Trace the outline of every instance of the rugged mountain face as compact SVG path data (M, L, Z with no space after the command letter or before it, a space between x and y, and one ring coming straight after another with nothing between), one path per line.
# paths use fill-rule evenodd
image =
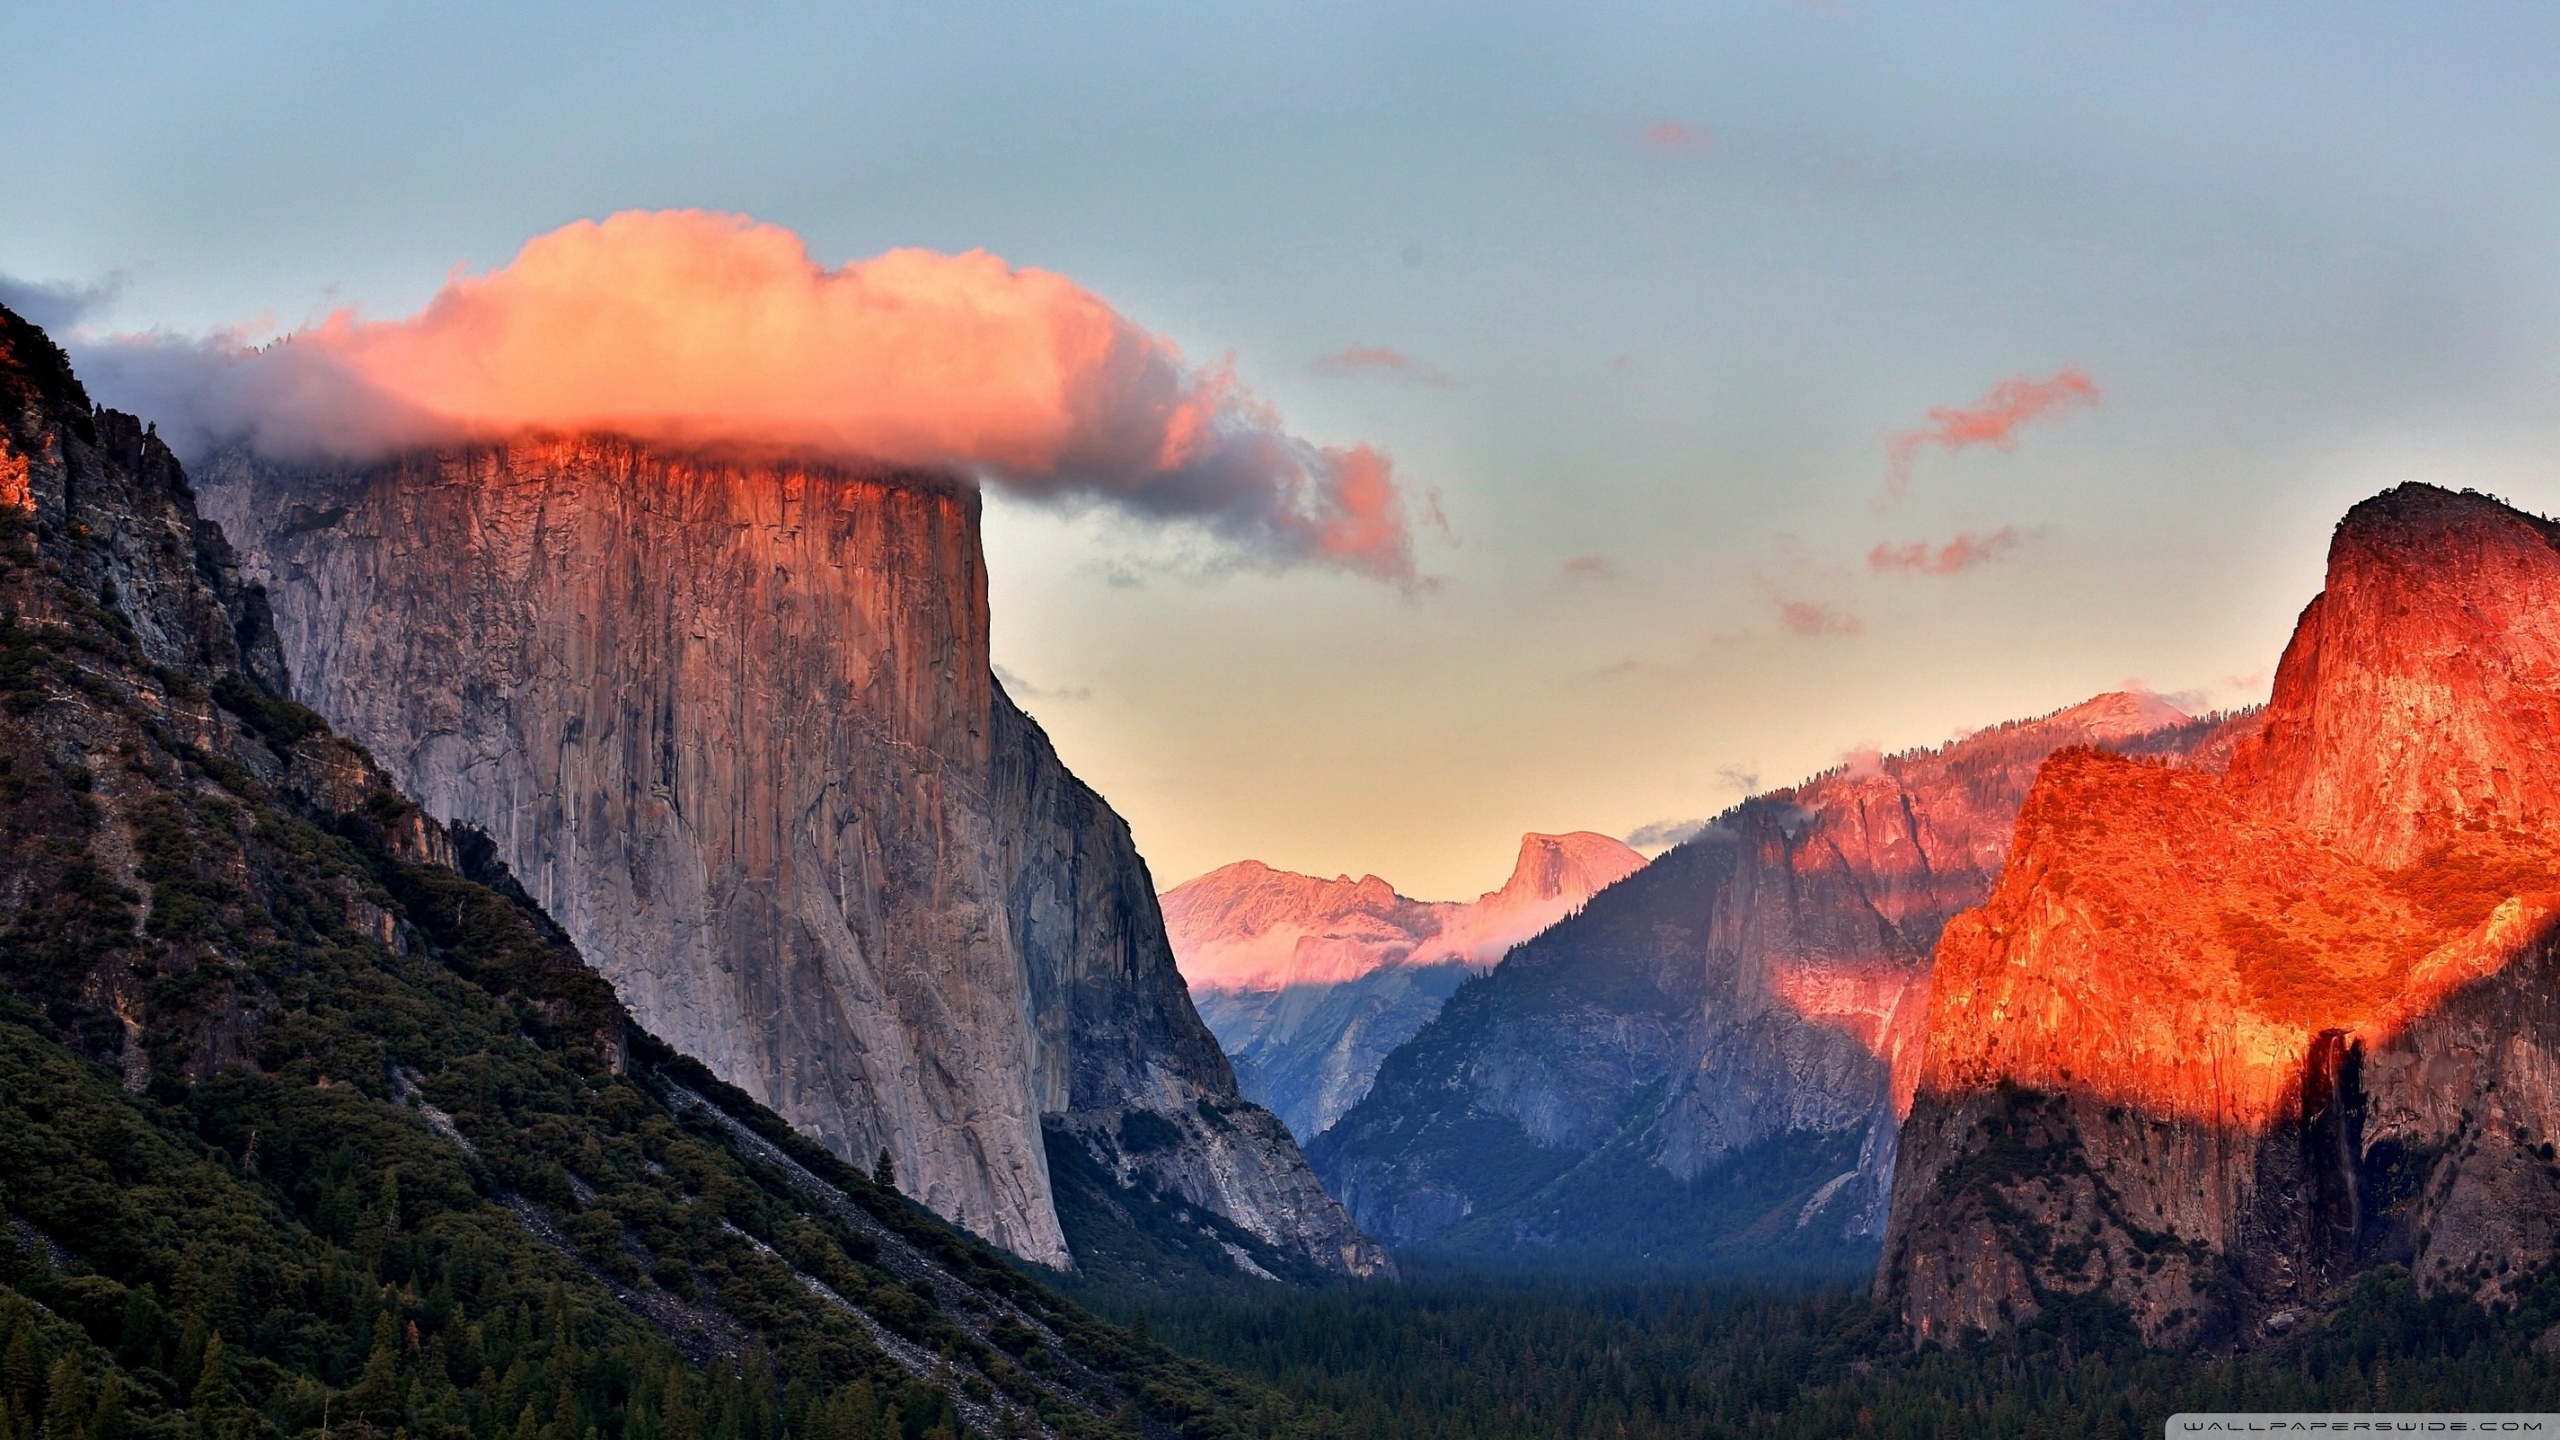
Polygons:
M1291 1253L1364 1274L1383 1258L1322 1194L1279 1123L1246 1102L1180 986L1145 871L1119 818L1073 777L991 678L976 494L934 476L663 452L606 437L556 437L329 470L226 457L206 481L207 507L239 537L245 569L268 587L300 696L371 752L431 813L478 827L643 1021L849 1160L889 1152L904 1187L939 1212L1036 1261L1070 1262L1051 1187L1049 1145L1075 1144L1122 1183L1172 1190Z
M1366 1091L1380 1061L1430 1019L1464 976L1492 965L1514 945L1551 925L1644 864L1643 856L1608 836L1579 831L1565 835L1526 834L1507 883L1471 902L1424 902L1403 897L1380 878L1320 880L1245 860L1180 885L1162 897L1168 933L1199 1010L1237 1067L1244 1093L1273 1110L1302 1141L1323 1131Z
M2408 485L2356 507L2338 527L2324 592L2303 612L2263 722L2220 776L2071 751L2050 761L2022 813L2014 861L1987 905L1951 924L1940 950L1918 1098L1905 1134L1881 1287L1921 1338L2005 1327L2073 1294L2120 1302L2153 1340L2256 1340L2286 1330L2340 1278L2388 1260L2408 1263L2423 1288L2495 1297L2560 1254L2560 1168L2550 1159L2560 1095L2553 930L2560 907L2553 727L2560 705L2560 529L2485 498Z
M1456 963L1482 969L1493 964L1512 946L1551 925L1644 864L1642 855L1613 838L1585 831L1561 835L1527 834L1522 839L1513 871L1503 886L1464 903L1409 900L1378 877L1323 879L1280 871L1250 859L1223 867L1167 891L1162 900L1166 923L1183 975L1193 990L1273 990L1351 980L1388 966Z
M2064 746L2095 743L2140 753L2179 753L2215 741L2222 727L2185 718L2151 697L2118 694L1951 744L1840 769L1747 802L1456 992L1437 1018L1385 1062L1369 1095L1309 1149L1319 1172L1365 1226L1392 1245L1425 1242L1483 1257L1760 1263L1836 1262L1871 1253L1882 1227L1899 1110L1910 1094L1933 949L1946 920L1985 896L2006 855L2013 818L2043 757Z
M0 1244L0 1350L11 1356L10 1426L60 1437L293 1435L323 1430L463 1437L535 1428L526 1376L561 1434L725 1428L746 1440L785 1435L1274 1433L1293 1419L1275 1400L1100 1323L787 1128L778 1118L629 1023L611 990L467 834L458 845L316 715L287 699L275 632L170 452L132 416L93 410L58 350L0 308L0 1136L10 1243Z

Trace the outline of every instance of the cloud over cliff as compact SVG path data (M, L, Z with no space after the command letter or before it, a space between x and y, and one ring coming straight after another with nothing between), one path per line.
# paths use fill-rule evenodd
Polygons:
M1263 564L1319 564L1391 581L1414 577L1410 527L1388 458L1366 446L1324 448L1296 436L1222 364L1198 365L1067 278L976 251L956 256L908 248L827 269L792 231L733 215L690 211L630 212L571 224L529 241L509 264L479 276L457 270L423 310L403 320L364 320L345 310L254 350L239 337L126 336L80 348L100 394L155 421L182 452L242 441L274 456L364 458L406 447L535 431L609 430L663 443L781 449L966 470L1012 493L1068 503L1099 501L1145 518L1194 523Z

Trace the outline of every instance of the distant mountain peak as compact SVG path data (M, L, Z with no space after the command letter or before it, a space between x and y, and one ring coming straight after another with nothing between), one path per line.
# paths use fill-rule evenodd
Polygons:
M1502 887L1479 898L1478 905L1501 903L1513 905L1576 895L1586 898L1645 865L1644 856L1615 838L1586 830L1557 835L1532 832L1523 835L1512 874Z
M1161 899L1177 960L1193 988L1273 990L1295 985L1340 983L1392 965L1460 962L1479 967L1495 963L1510 946L1537 933L1646 862L1641 854L1607 835L1579 832L1523 835L1511 874L1502 886L1469 901L1431 902L1408 898L1380 876L1321 878L1272 868L1257 860L1236 861L1169 890Z

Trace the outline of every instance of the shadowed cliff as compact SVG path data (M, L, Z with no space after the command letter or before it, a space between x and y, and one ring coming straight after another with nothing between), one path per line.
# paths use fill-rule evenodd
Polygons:
M1179 886L1163 896L1165 920L1196 1005L1239 1070L1244 1092L1277 1113L1303 1141L1321 1133L1365 1093L1382 1059L1426 1023L1465 976L1489 968L1515 945L1544 930L1644 864L1642 855L1610 837L1581 833L1524 836L1506 884L1465 903L1407 899L1378 877L1327 879L1274 870L1254 860L1231 864Z
M2036 766L2058 746L2095 742L2148 753L2211 747L2223 731L2145 696L2107 695L2040 719L1999 726L1945 746L1839 769L1745 803L1458 990L1436 1018L1383 1064L1370 1094L1309 1148L1319 1172L1365 1227L1386 1241L1502 1263L1665 1264L1734 1268L1865 1265L1881 1232L1900 1104L1909 1094L1933 948L1947 919L1988 893Z

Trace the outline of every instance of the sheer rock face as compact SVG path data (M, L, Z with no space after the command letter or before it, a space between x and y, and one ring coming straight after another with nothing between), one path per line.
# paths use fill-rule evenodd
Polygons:
M1917 1075L1919 1025L1928 1005L1931 953L1948 918L1985 897L2007 854L2012 821L2040 761L2059 746L2096 743L2147 751L2187 751L2221 735L2147 696L2111 694L2034 721L2001 726L1940 748L1855 764L1744 803L1705 833L1595 898L1588 908L1517 950L1487 980L1458 991L1438 1018L1383 1066L1374 1089L1311 1150L1320 1172L1364 1226L1394 1242L1422 1239L1522 1200L1495 1193L1472 1157L1498 1136L1519 1149L1512 1171L1567 1186L1574 1168L1632 1145L1673 1179L1692 1183L1753 1146L1844 1138L1849 1159L1773 1209L1748 1243L1776 1248L1872 1245L1882 1231L1898 1121Z
M1501 888L1461 903L1407 899L1379 877L1319 879L1244 860L1167 891L1162 904L1175 952L1202 1014L1241 1072L1245 1093L1275 1111L1302 1140L1320 1133L1365 1093L1382 1059L1429 1020L1468 971L1493 966L1512 946L1541 932L1644 864L1644 856L1608 836L1579 832L1524 835L1511 876Z
M2020 817L2013 860L1987 905L1952 922L1939 949L1918 1098L1905 1129L1881 1287L1920 1339L2026 1320L2058 1294L2095 1292L2122 1303L2154 1341L2253 1341L2287 1330L2328 1286L2371 1264L2406 1261L2427 1287L2488 1295L2560 1250L2560 1174L2543 1151L2560 1125L2560 1044L2551 985L2560 871L2547 825L2559 792L2545 738L2560 692L2552 635L2560 619L2560 557L2546 526L2486 499L2409 485L2356 508L2333 544L2327 592L2307 609L2284 659L2262 730L2239 741L2223 775L2070 750L2048 761Z
M909 1193L1029 1259L1068 1263L1046 1173L1044 1114L1111 1136L1126 1108L1159 1111L1187 1136L1227 1136L1199 1111L1236 1103L1232 1075L1181 991L1144 869L1119 818L1061 767L1042 733L992 681L975 493L933 476L670 454L607 438L567 438L405 457L360 470L301 469L229 456L210 469L205 498L270 592L301 697L362 744L432 813L488 831L500 855L651 1028L852 1160L888 1150ZM1284 1153L1240 1158L1204 1141L1184 1151L1186 1195L1293 1249L1372 1263L1345 1219L1272 1181L1304 1163ZM1154 1176L1177 1147L1127 1165Z
M2287 815L2358 858L2387 867L2407 866L2459 834L2484 827L2560 841L2560 631L2560 527L2481 496L2412 483L2355 506L2333 537L2325 590L2304 612L2281 664L2265 731L2234 762L2234 771L2263 807Z

